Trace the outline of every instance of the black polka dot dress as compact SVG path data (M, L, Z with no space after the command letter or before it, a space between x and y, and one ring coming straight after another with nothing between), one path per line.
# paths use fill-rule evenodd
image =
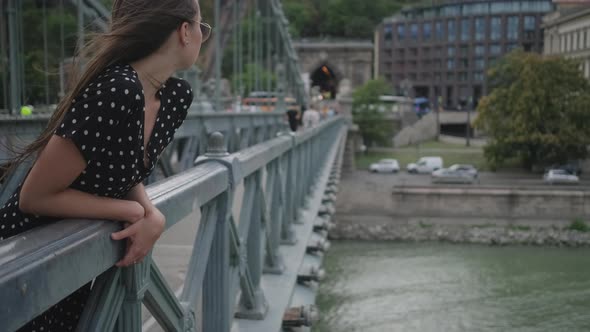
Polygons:
M124 198L131 189L149 176L154 169L161 153L172 140L175 132L184 120L193 98L192 90L186 81L171 77L157 93L161 103L152 132L144 149L144 132L145 106L143 89L137 74L130 65L121 64L108 67L77 95L54 134L71 140L76 145L87 164L86 168L69 187L75 189L103 197ZM90 291L90 286L86 285L24 326L18 331L74 331ZM0 241L33 228L60 219L56 218L26 214L20 211L18 203L21 185L0 210Z

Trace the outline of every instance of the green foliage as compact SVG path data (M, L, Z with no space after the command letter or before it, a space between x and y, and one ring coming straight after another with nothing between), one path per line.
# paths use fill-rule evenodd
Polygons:
M369 39L373 37L374 29L383 19L396 13L406 4L416 4L417 1L405 0L373 0L369 1L347 0L284 0L283 8L290 23L290 29L294 37L314 37L327 36L349 38L358 38Z
M571 230L582 232L588 232L590 229L586 223L583 220L579 219L574 219L566 229Z
M477 108L479 115L475 125L492 137L484 151L488 163L492 168L496 168L512 158L518 158L523 166L529 169L585 158L588 153L586 148L590 143L590 132L586 128L590 120L590 114L587 110L587 106L590 102L590 84L583 76L576 61L554 57L545 57L535 54L516 51L509 54L488 71L489 81L493 89L489 95L481 99Z
M272 87L276 84L276 75L273 73L255 64L246 64L243 72L234 74L231 78L232 86L232 91L237 91L238 87L238 83L241 82L243 87L244 87L243 96L247 96L251 91L255 91L255 82L256 72L258 74L261 90L265 90L267 84L267 80L270 79Z
M46 75L49 83L49 102L54 103L58 102L59 82L59 69L62 53L61 27L63 23L64 34L63 39L64 51L65 58L73 56L76 40L76 17L72 7L65 5L62 13L60 8L57 4L49 2L46 9L47 43L48 52L46 56L44 50L44 30L42 5L27 0L23 6L22 18L23 22L23 37L24 53L21 57L24 61L25 89L25 104L45 104L46 98L45 81ZM2 79L0 78L0 103L4 102ZM5 68L1 68L0 77L7 74ZM45 55L49 67L45 68ZM34 24L27 24L27 22L34 22Z
M364 143L368 146L372 146L376 144L384 144L387 140L387 135L390 126L385 120L385 115L377 110L380 103L379 96L391 93L392 89L383 79L378 79L369 81L364 85L356 90L353 94L353 101L352 110L354 122L359 126L360 133L363 138Z

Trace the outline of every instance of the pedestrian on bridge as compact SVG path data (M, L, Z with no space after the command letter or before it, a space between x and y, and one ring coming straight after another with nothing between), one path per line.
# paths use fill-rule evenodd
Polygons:
M175 131L183 122L193 98L192 89L186 81L171 77L174 72L191 67L197 59L201 45L210 35L211 27L201 20L199 5L196 0L114 0L110 30L96 37L82 54L89 55L77 84L61 102L44 132L12 162L14 166L30 156L37 158L24 181L0 210L0 241L46 223L68 218L110 220L122 222L123 230L112 235L113 240L126 240L128 245L126 254L116 265L121 268L141 261L150 250L165 228L165 218L149 200L142 182L152 173L163 150L172 141ZM74 331L91 290L90 282L24 326L18 331Z

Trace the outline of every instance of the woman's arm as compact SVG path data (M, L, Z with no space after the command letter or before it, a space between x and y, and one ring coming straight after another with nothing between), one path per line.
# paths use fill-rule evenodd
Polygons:
M143 183L139 183L130 190L125 198L128 200L137 202L144 208L146 216L158 209L153 205L146 192Z
M133 223L144 217L145 211L141 204L137 202L96 196L88 193L68 188L86 167L86 162L77 148L71 140L54 135L41 153L24 182L21 191L19 206L22 211L26 213L53 217L101 219L121 221Z

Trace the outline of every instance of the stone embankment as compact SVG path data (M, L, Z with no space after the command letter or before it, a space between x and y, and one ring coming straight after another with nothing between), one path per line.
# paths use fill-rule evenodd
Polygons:
M419 223L414 225L393 223L383 225L375 224L363 224L361 219L356 223L340 223L335 219L335 227L330 232L330 238L336 240L405 241L415 242L428 241L436 241L456 243L465 243L499 245L518 244L529 245L577 246L590 246L590 233L573 230L556 226L544 227L516 226L490 225L460 225Z

